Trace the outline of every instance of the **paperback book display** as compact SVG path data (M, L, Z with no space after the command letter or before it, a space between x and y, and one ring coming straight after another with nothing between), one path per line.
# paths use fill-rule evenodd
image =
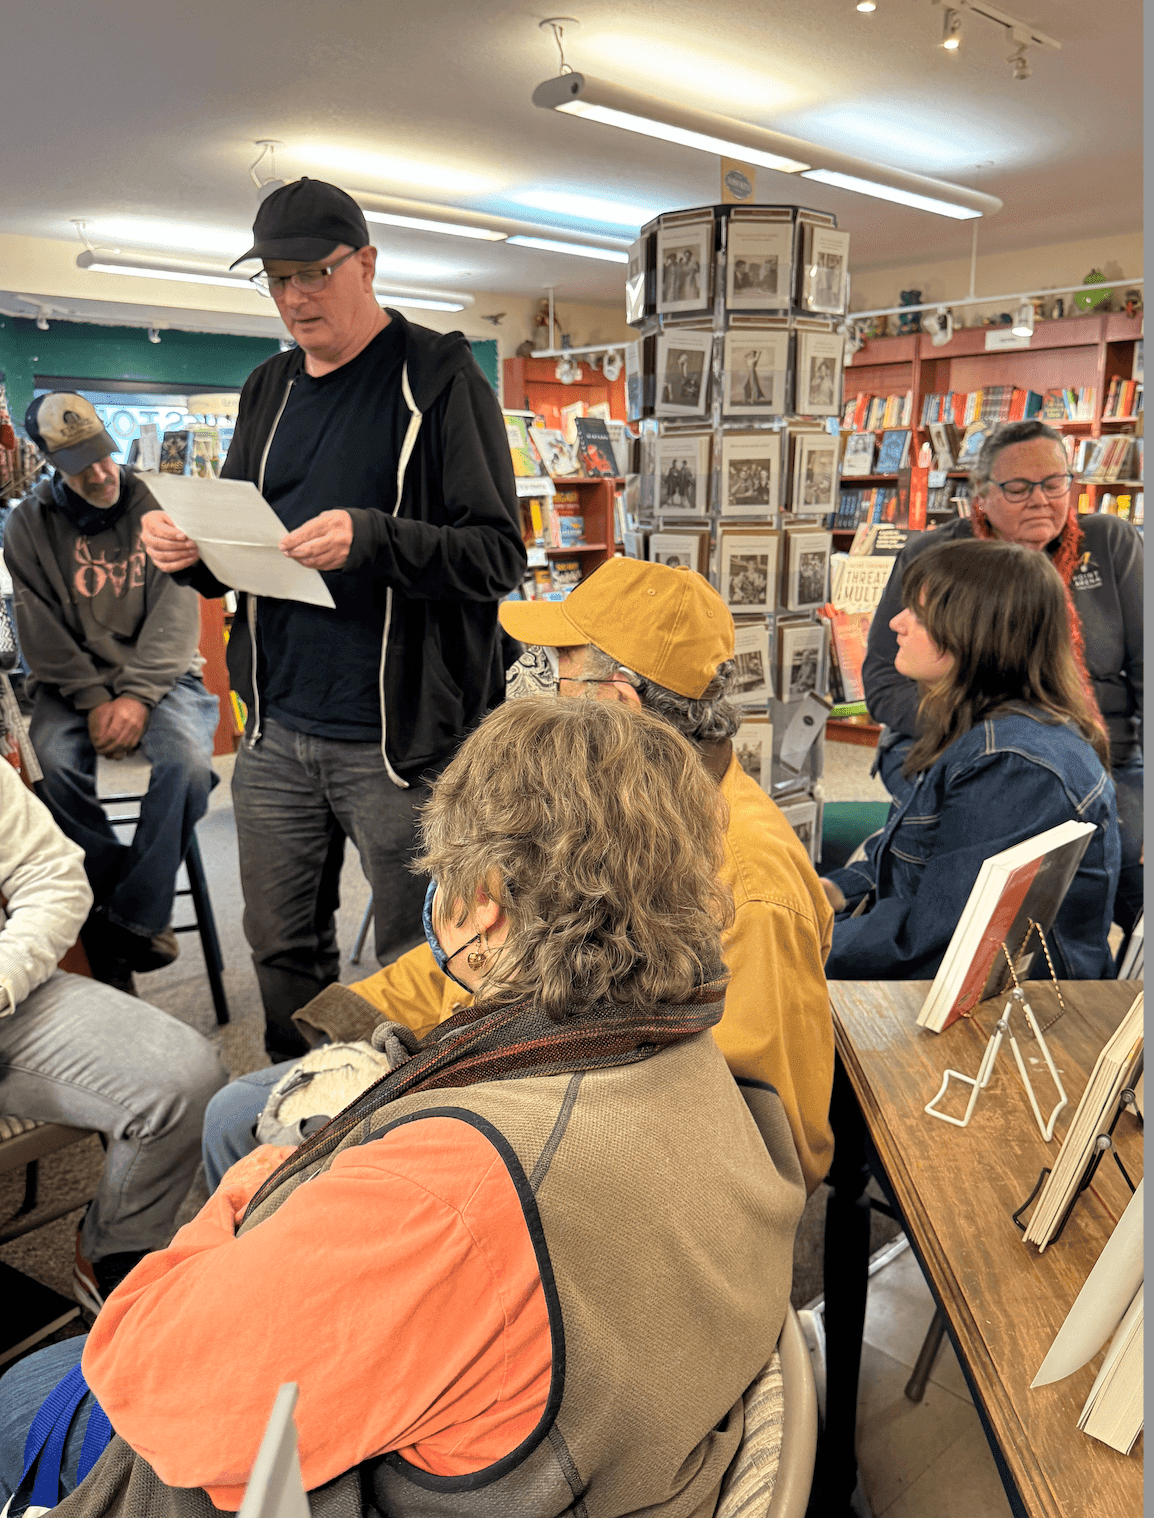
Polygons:
M831 539L825 522L839 507L843 337L836 329L848 306L850 240L832 215L797 206L734 203L664 214L645 226L628 255L625 317L639 334L624 352L628 418L638 426L639 511L621 538L627 552L676 566L695 566L715 583L738 625L736 696L749 720L743 723L742 764L775 800L809 808L807 848L820 857L820 811L810 793L822 770L825 705L801 768L786 766L773 748L808 696L825 697L828 662L825 626L815 615L828 599Z

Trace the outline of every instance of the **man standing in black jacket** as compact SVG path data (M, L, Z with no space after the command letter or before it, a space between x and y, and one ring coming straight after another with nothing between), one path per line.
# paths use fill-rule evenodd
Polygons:
M242 594L227 653L232 683L248 707L246 733L232 780L246 920L266 1016L266 1048L275 1061L297 1056L305 1046L290 1016L339 976L335 913L345 836L352 837L373 890L377 958L383 965L420 940L424 885L409 873L416 809L463 737L501 698L505 682L496 602L522 579L525 561L512 467L499 406L461 333L438 334L379 307L372 290L376 253L356 201L333 185L302 178L267 197L254 220L254 245L240 260L262 259L256 281L268 289L297 347L266 360L247 380L223 475L253 481L286 525L281 551L323 575L336 609ZM159 511L145 518L144 545L158 566L213 597L227 589L200 563L196 545Z

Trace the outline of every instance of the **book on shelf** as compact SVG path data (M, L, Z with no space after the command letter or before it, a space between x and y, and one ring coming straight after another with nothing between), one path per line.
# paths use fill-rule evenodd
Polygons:
M188 475L191 471L194 433L191 429L168 430L163 434L159 466L159 472L177 475Z
M855 614L866 612L871 614L880 602L890 577L895 560L892 555L833 554L831 561L831 586L830 603L835 610Z
M75 1302L26 1275L4 1262L0 1262L0 1297L6 1308L0 1319L0 1367L6 1364L77 1317L80 1310Z
M1107 1353L1078 1420L1078 1426L1088 1434L1128 1455L1143 1423L1142 1393L1143 1382L1140 1346L1144 1276L1142 1210L1144 1182L1140 1182L1080 1290L1031 1384L1031 1389L1060 1381L1084 1367L1109 1342Z
M567 592L580 583L582 576L581 559L577 558L568 559L556 558L549 563L550 584L552 592L563 591Z
M578 400L558 408L558 416L559 428L562 432L565 439L572 447L576 447L577 439L576 422L577 418L586 416L588 410L584 401Z
M530 435L551 477L562 478L579 474L580 468L574 449L566 442L563 432L559 429L539 427L535 425L530 428Z
M831 602L819 609L819 615L829 624L831 653L830 679L836 674L840 687L839 702L857 702L865 699L862 669L866 652L872 613L868 611L848 611L839 609Z
M599 417L586 416L575 418L577 438L577 456L585 477L616 477L617 466L607 425L604 419Z
M1100 1052L1056 1158L1036 1200L1023 1239L1043 1251L1057 1233L1097 1151L1099 1138L1109 1131L1117 1113L1121 1092L1131 1086L1138 1073L1143 1054L1143 996L1140 991L1118 1026Z
M929 436L934 450L936 467L940 470L949 471L955 468L961 440L961 435L952 423L936 421L927 424Z
M845 450L842 462L842 477L866 476L873 472L873 463L876 440L873 432L852 432L846 439Z
M1111 381L1102 413L1103 419L1133 418L1142 411L1142 398L1143 386L1140 380L1124 379L1116 375Z
M505 413L505 428L515 477L524 478L545 476L549 473L524 418Z
M959 468L970 468L975 464L983 444L991 428L989 423L979 420L968 424L961 442L956 463Z
M1020 980L1025 978L1034 959L1042 951L1035 934L1026 950L1031 921L1049 932L1095 828L1091 824L1068 821L984 860L917 1021L919 1025L939 1033L979 1003L1004 991L1011 979L1003 942Z
M573 489L556 490L547 504L547 539L550 547L571 547L585 544L585 523L579 492Z
M877 459L877 474L896 474L907 466L910 450L911 434L910 430L891 430L883 433Z
M628 433L627 424L623 421L611 419L606 423L613 455L616 463L616 475L623 477L632 472L632 439Z

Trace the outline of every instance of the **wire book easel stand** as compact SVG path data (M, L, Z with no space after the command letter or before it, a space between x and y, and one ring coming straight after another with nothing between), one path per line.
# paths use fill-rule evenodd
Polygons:
M1068 1098L1044 1037L1044 1030L1038 1023L1016 972L1013 960L1004 941L1000 944L1013 981L1013 989L989 1039L976 1076L970 1077L952 1069L945 1070L939 1091L923 1110L935 1118L962 1128L970 1123L980 1092L988 1086L1004 1038L1008 1040L1033 1113L1044 1141L1051 1142L1057 1118L1068 1104ZM1036 1041L1060 1099L1048 1117L1044 1119L1011 1022L1015 1005L1022 1008L1028 1028ZM971 1088L966 1110L961 1119L939 1111L937 1104L943 1100L952 1078ZM1030 920L1019 951L1019 959L1036 930L1041 943L1061 1010L1045 1027L1051 1026L1065 1009L1043 930L1037 922Z
M1137 1109L1135 1086L1144 1066L1144 1055L1139 1057L1132 1075L1131 1084L1119 1093L1115 1111L1108 1129L1095 1138L1091 1157L1057 1228L1046 1243L1053 1243L1059 1239L1081 1195L1091 1184L1104 1155L1110 1151L1131 1195L1136 1191L1136 1186L1121 1159L1113 1139L1114 1132L1121 1117L1128 1108ZM1020 1219L1037 1197L1051 1172L1050 1167L1044 1167L1027 1199L1011 1216L1020 1230L1025 1232L1028 1225Z

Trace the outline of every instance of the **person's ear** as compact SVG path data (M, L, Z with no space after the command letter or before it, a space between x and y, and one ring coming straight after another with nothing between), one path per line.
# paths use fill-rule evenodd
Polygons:
M492 932L503 919L503 909L500 897L500 874L494 869L483 885L479 885L475 890L471 918L478 931L486 933Z
M371 243L358 251L358 259L363 272L365 290L371 291L375 274L375 267L377 259L377 248Z
M600 687L606 694L607 698L640 708L642 704L640 695L637 689L623 680L618 680Z

